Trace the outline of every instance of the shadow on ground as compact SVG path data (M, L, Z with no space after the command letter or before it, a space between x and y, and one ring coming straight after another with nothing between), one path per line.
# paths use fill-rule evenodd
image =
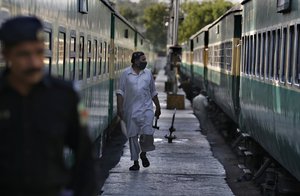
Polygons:
M106 144L102 153L102 157L98 160L98 174L99 190L99 194L103 193L102 188L105 182L109 175L109 171L113 168L118 164L123 153L123 149L125 144L127 140L127 138L122 134L120 125L118 122L118 124L111 133L108 138Z

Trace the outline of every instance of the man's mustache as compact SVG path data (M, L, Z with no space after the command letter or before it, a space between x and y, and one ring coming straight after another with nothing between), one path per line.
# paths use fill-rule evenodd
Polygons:
M26 75L30 75L38 72L40 72L43 70L41 68L29 68L25 70L22 72Z

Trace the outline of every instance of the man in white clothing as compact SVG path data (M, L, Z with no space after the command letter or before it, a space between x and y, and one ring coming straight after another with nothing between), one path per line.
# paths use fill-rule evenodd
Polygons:
M132 66L125 69L120 78L119 87L117 91L117 104L118 114L121 119L125 121L127 130L127 136L129 140L131 159L134 161L134 165L129 168L129 170L139 170L139 154L142 161L142 165L145 167L149 167L150 163L146 156L146 152L151 151L155 149L153 136L154 132L152 127L154 116L155 115L158 119L161 113L159 101L158 99L153 77L151 71L145 67L147 64L146 57L143 52L133 52L131 62ZM157 108L154 114L153 107L152 100Z

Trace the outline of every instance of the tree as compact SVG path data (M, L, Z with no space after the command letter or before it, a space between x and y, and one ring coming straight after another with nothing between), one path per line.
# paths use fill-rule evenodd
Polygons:
M144 12L144 18L143 16L144 25L146 32L145 34L147 39L149 39L154 46L155 51L160 51L165 50L167 42L167 37L166 39L167 33L167 29L165 26L165 19L168 15L167 6L165 3L155 3L157 4L153 4L145 9Z
M145 32L144 23L143 16L144 18L144 10L148 7L150 6L158 3L158 0L140 0L139 3L133 2L132 2L129 0L117 0L116 3L116 7L117 9L123 17L124 17L136 27L141 33Z
M138 25L138 13L133 10L129 7L121 6L123 7L120 7L119 11L121 15L127 19L127 20L131 22L135 25Z
M192 35L194 34L202 28L211 23L218 18L233 6L234 5L230 2L223 0L214 0L210 1L206 0L201 3L196 2L192 2L185 0L185 1L181 6L182 13L185 17L183 21L179 24L179 41L182 42L186 40Z

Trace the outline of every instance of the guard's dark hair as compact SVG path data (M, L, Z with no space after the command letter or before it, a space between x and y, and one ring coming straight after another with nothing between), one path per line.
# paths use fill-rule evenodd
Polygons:
M42 23L37 17L33 16L16 16L5 21L2 25L0 29L0 39L5 48L13 47L14 46L22 42L27 41L40 41L44 40L43 25Z
M138 51L136 52L135 52L132 54L131 63L134 63L136 59L138 59L142 56L146 54L142 53L144 52Z

